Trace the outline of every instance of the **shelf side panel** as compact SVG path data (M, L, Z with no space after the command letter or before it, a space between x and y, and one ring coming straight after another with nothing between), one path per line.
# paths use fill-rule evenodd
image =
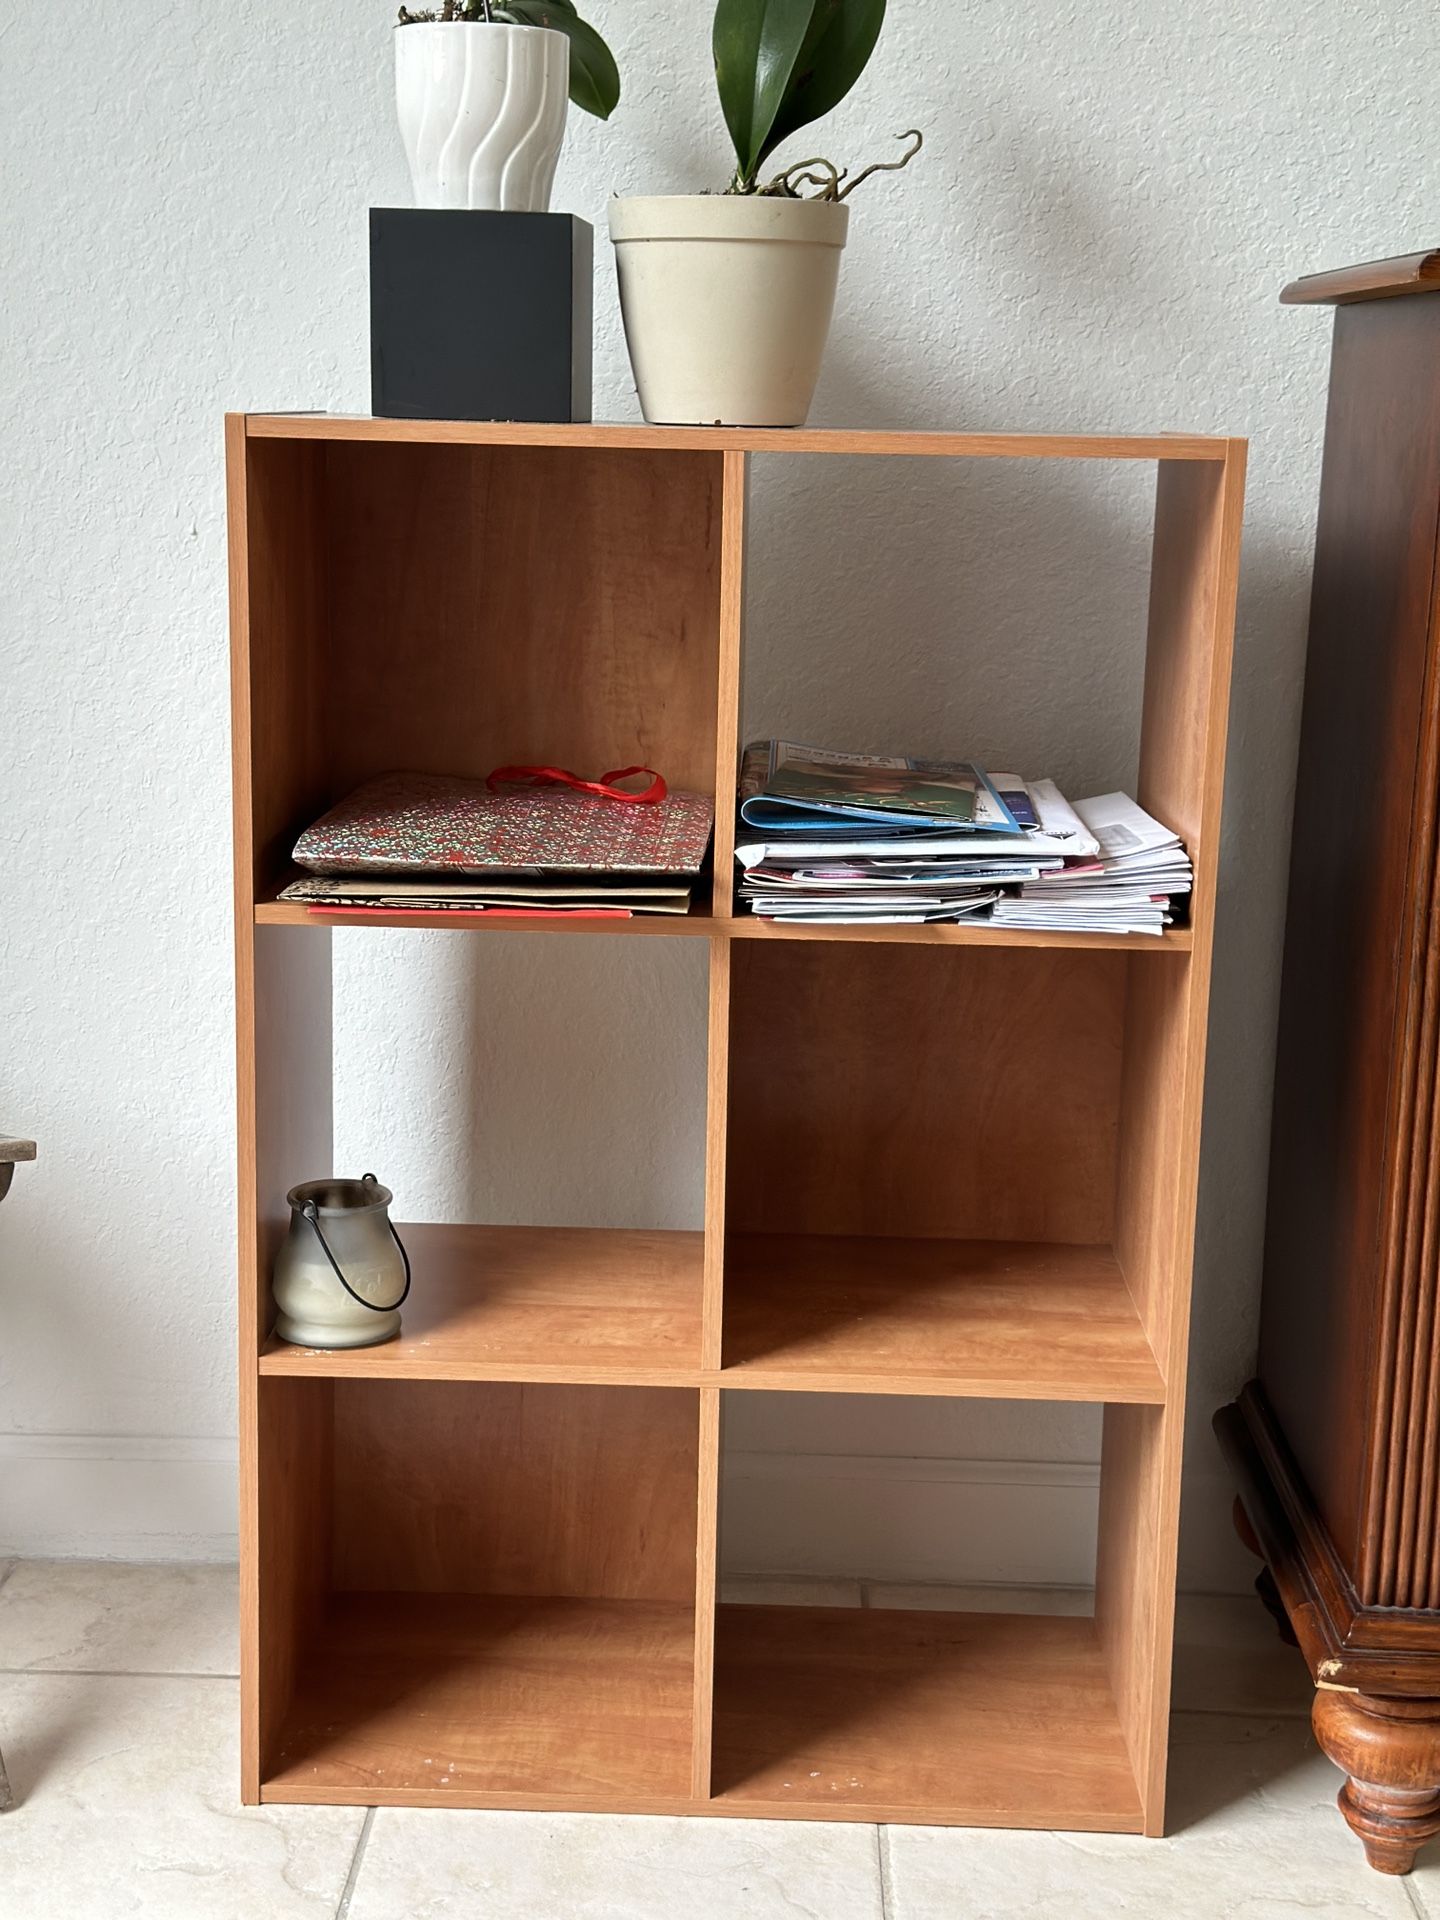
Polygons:
M303 1682L306 1654L323 1625L330 1586L332 1453L331 1388L328 1382L279 1381L261 1383L255 1455L255 1490L242 1566L242 1665L251 1664L254 1680L241 1679L249 1698L243 1712L245 1801L254 1804L276 1761L286 1721Z
M694 1603L696 1578L697 1394L683 1389L346 1380L335 1383L335 1585L338 1590L521 1595Z
M286 855L293 822L325 790L316 720L325 623L320 528L324 448L247 441L243 416L226 422L231 651L236 1008L242 1796L257 1802L266 1748L288 1705L298 1647L321 1578L299 1544L309 1525L304 1482L289 1501L273 1462L305 1456L316 1400L259 1397L257 1364L269 1317L269 1276L288 1218L284 1195L292 1183L332 1171L330 941L296 929L254 927L252 905Z
M1196 868L1191 920L1207 944L1213 918L1245 466L1244 442L1230 442L1223 464L1163 463L1158 470L1137 799L1183 837Z
M1192 1084L1189 1056L1195 1029L1193 962L1179 955L1148 964L1136 956L1130 960L1120 1112L1115 1251L1162 1374L1171 1384L1183 1384L1186 1326L1198 1168L1200 1084Z
M295 833L327 805L329 794L324 741L328 620L324 530L326 448L317 444L246 440L242 416L227 420L227 472L230 561L233 780L236 892L247 922L256 900L264 898L287 867Z
M1145 1812L1145 1832L1163 1833L1183 1409L1109 1404L1104 1413L1096 1571L1095 1619L1107 1670Z
M722 1449L721 1426L723 1410L719 1389L707 1388L700 1391L695 1610L695 1673L691 1796L702 1802L710 1792L713 1733L715 1637L719 1573L719 1505Z
M1151 1832L1163 1831L1169 1692L1186 1367L1197 1199L1211 964L1244 466L1244 444L1233 441L1219 466L1161 468L1158 484L1139 786L1140 802L1183 836L1194 862L1192 951L1147 965L1134 956L1129 960L1124 1073L1121 1093L1115 1248L1167 1388L1164 1408L1106 1407L1095 1617Z
M397 769L483 777L504 763L562 766L588 777L635 762L655 766L675 787L710 792L715 781L722 456L695 452L412 444L336 444L328 454L327 519L335 657L328 716L337 794L381 772Z
M1146 967L1130 960L1120 1135L1116 1249L1163 1374L1176 1392L1183 1386L1198 1179L1200 1134L1243 473L1243 448L1224 467L1163 467L1158 486L1139 790L1141 802L1181 833L1194 861L1192 952Z

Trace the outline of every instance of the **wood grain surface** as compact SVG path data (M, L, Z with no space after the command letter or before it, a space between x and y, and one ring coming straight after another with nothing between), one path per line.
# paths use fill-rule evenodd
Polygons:
M229 427L239 1045L243 1793L247 1800L577 1808L1158 1831L1163 1823L1164 1744L1189 1285L1243 445L1209 437L722 431L232 416ZM1197 865L1193 923L1157 939L968 927L774 928L732 913L730 804L740 725L751 454L1157 462L1158 492L1138 797L1185 836ZM330 926L365 923L277 901L297 831L359 780L396 767L479 775L518 760L600 771L637 760L718 798L714 884L686 919L545 923L544 931L700 938L710 942L705 1233L425 1225L409 1228L417 1280L399 1340L355 1353L314 1353L268 1340L268 1277L290 1183L331 1171ZM1096 1621L715 1608L726 1394L767 1388L1106 1401ZM374 923L457 928L440 915Z
M827 1608L721 1607L717 1635L714 1790L721 1807L736 1814L782 1806L802 1817L875 1817L903 1821L1134 1831L1140 1824L1140 1803L1091 1621L1079 1618Z
M413 1282L399 1337L377 1346L331 1352L298 1347L272 1337L260 1358L262 1375L387 1379L559 1381L641 1385L699 1384L703 1237L699 1232L401 1224L399 1228L411 1259Z
M322 414L245 415L247 431L252 438L436 445L539 447L620 451L874 455L912 457L1070 459L1162 461L1224 460L1226 442L1208 436L1173 434L1150 436L1050 434L1000 434L818 429L695 428L630 425L564 425L497 422L443 422Z
M966 952L839 943L737 945L732 950L728 1179L730 1231L835 1233L1110 1244L1114 1225L1115 1164L1125 992L1125 958L1110 953Z

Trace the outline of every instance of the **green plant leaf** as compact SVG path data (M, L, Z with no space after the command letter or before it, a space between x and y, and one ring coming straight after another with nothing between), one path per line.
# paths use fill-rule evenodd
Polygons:
M734 144L741 179L752 180L791 82L818 0L717 0L712 36L715 71L722 110Z
M813 14L787 88L756 158L756 165L793 132L827 114L846 97L869 62L885 18L886 0L814 0Z
M576 106L603 120L608 119L618 103L622 86L614 57L601 35L578 15L571 0L504 0L504 12L519 24L552 29L564 33L570 41L569 97Z

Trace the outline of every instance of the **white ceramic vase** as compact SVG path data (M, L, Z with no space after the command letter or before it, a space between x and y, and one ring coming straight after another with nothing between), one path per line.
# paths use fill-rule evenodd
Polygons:
M762 196L704 195L614 199L610 212L624 325L642 413L651 423L759 426L802 426L808 414L828 335L849 211L836 203Z
M395 29L397 115L411 173L416 205L422 208L546 212L568 114L569 40L558 31L504 23L437 22L408 24Z

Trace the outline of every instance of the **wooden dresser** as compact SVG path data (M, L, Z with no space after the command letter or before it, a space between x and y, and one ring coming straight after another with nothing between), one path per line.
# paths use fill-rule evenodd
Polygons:
M1258 1375L1215 1423L1239 1478L1241 1530L1267 1559L1261 1589L1283 1610L1315 1677L1314 1727L1322 1748L1348 1775L1339 1806L1378 1870L1407 1873L1420 1843L1440 1830L1440 1037L1440 367L1440 251L1313 275L1284 289L1285 303L1336 307L1295 811L1274 1111Z

